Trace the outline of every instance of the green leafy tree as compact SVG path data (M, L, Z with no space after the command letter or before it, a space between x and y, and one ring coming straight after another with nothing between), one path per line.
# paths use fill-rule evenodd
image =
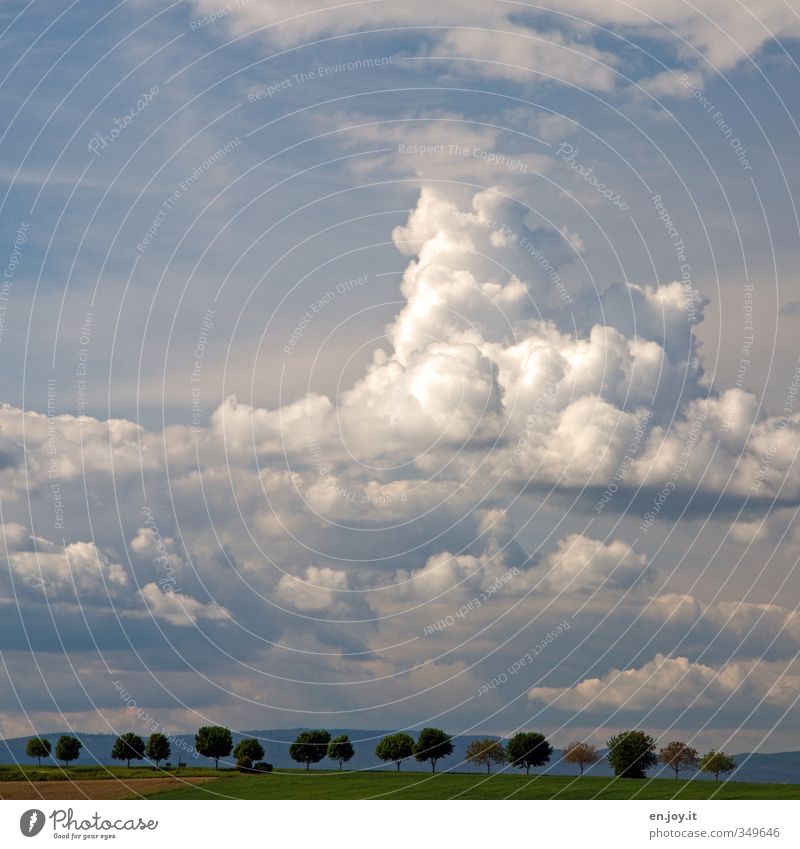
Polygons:
M658 758L661 763L672 768L675 774L676 781L678 778L679 771L697 768L699 761L699 754L696 749L690 747L687 743L680 741L674 741L661 748L658 754Z
M382 738L377 745L375 751L377 757L386 762L395 762L399 772L403 760L412 757L414 753L414 741L412 737L406 733L399 732Z
M158 768L159 761L169 759L171 752L171 746L168 737L161 733L154 733L149 736L146 747L145 753L147 758L155 763Z
M298 763L305 763L307 771L311 764L320 762L326 755L331 736L329 732L324 730L308 730L300 733L296 739L291 745L289 751L290 757Z
M583 775L586 767L599 761L600 757L598 750L594 745L584 742L575 742L568 744L564 752L563 758L566 763L574 764L579 766L581 775Z
M617 777L645 779L646 771L656 765L657 761L656 752L656 744L654 738L642 731L636 730L631 730L617 734L610 739L607 744L609 750L607 758Z
M129 768L132 759L143 760L145 753L145 744L142 738L133 732L128 732L117 737L112 748L111 756L113 760L126 761Z
M472 741L467 748L466 753L466 759L478 765L486 765L488 775L491 770L491 766L496 764L505 763L507 755L506 751L501 741L488 738L486 739Z
M70 735L62 735L57 742L55 750L55 755L56 759L62 761L67 767L71 761L79 760L82 744L79 739Z
M31 758L37 758L39 767L41 767L41 759L49 756L52 749L52 744L48 739L39 737L33 737L26 742L26 755Z
M430 762L434 773L437 761L450 755L453 751L452 738L443 731L435 728L423 728L414 747L414 757L419 762Z
M550 759L553 749L542 733L536 732L518 732L509 740L506 748L508 760L513 766L526 769L526 774L530 775L530 769L545 765Z
M700 770L714 775L718 783L720 774L724 774L733 771L736 767L735 761L725 753L712 750L703 756L700 762Z
M254 762L261 761L265 756L264 748L258 740L254 738L244 738L238 742L233 752L237 764L241 764L246 766L250 765ZM247 760L251 764L243 764Z
M198 753L215 761L215 768L218 769L219 759L230 755L233 747L231 731L225 727L215 726L204 726L199 728L195 736L195 749Z
M351 760L354 755L354 748L347 735L342 735L330 741L327 751L327 758L339 762L339 769L341 770L344 762Z

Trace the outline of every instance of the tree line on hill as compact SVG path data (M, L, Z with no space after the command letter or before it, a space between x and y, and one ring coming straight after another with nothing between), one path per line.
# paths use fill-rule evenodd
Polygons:
M677 780L681 771L696 770L714 775L718 782L720 775L729 773L737 767L735 761L724 752L713 750L701 756L697 750L684 741L670 742L657 751L656 741L651 735L639 730L630 730L612 736L607 743L608 752L606 757L616 776L626 778L645 778L647 771L659 763L672 769ZM564 761L578 766L582 775L586 767L598 761L600 757L596 747L584 742L576 742L568 745L564 753Z
M653 737L640 730L630 730L614 735L608 742L607 759L616 776L626 778L645 778L648 770L660 763L672 769L677 779L681 771L696 770L715 775L716 780L735 769L736 764L726 753L714 750L702 755L687 743L680 741L670 742L659 750ZM486 767L488 774L493 766L507 764L527 771L546 765L551 759L553 748L542 733L522 730L506 741L490 738L472 741L466 751L466 759L474 764ZM375 749L376 757L387 763L394 763L399 772L403 761L413 758L420 763L429 763L435 773L437 762L453 753L452 737L440 729L427 727L421 730L416 741L406 732L398 732L380 739ZM231 729L219 726L202 726L195 735L195 749L199 754L214 760L217 769L220 760L233 754L237 768L243 771L270 772L273 766L264 762L265 750L256 738L243 738L234 748ZM290 757L307 768L327 758L338 763L340 771L356 752L347 734L332 738L329 731L318 729L302 731L288 749ZM158 733L151 734L146 741L134 732L126 732L116 738L111 751L111 759L128 762L148 758L157 766L172 755L168 736ZM581 775L601 758L598 748L587 742L572 742L564 750L563 761L578 767ZM56 743L55 759L67 765L79 759L82 744L76 736L62 735ZM53 745L45 737L33 737L27 741L26 754L40 762L51 755Z

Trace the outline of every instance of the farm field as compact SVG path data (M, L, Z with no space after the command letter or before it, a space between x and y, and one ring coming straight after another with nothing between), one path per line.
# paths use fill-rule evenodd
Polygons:
M175 799L327 799L331 800L362 799L617 799L669 800L674 799L800 799L800 785L739 782L731 781L719 783L658 778L644 780L545 775L452 773L370 771L284 770L265 775L242 775L231 769L190 768L178 770L157 770L153 767L95 766L69 768L16 766L0 767L0 799Z
M86 766L77 766L66 769L54 767L0 766L0 800L36 800L125 799L136 798L158 792L184 788L212 781L221 776L230 776L230 771L197 768L166 771L153 768Z
M138 798L154 793L212 781L210 777L186 777L167 776L158 778L74 780L33 782L24 781L0 782L0 800L110 800Z
M657 800L684 799L800 799L800 785L733 782L719 783L666 779L637 780L600 777L541 776L513 774L485 775L463 773L387 772L297 771L277 772L262 776L233 776L217 779L199 786L187 786L169 791L150 794L147 798L168 799L426 799L643 799Z

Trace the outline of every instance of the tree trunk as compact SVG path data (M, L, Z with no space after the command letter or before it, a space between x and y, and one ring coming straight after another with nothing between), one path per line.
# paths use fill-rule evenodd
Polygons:
M341 772L343 765L343 761L340 760L339 763L339 769Z
M38 766L41 767L41 757L38 757Z
M397 770L398 771L400 771L401 766L401 762L399 761L396 762Z
M127 768L130 768L130 758L128 758L127 761Z
M581 762L581 764L579 764L580 770L580 775L583 776L584 772L584 766Z
M306 770L308 771L310 767L310 762L307 762L306 765Z
M432 759L431 764L432 762L432 772L435 773L435 767L436 761Z
M487 762L487 775L490 774L490 763Z
M218 770L218 758L215 758L215 770Z
M528 775L529 777L530 768L531 767L526 765L526 775Z

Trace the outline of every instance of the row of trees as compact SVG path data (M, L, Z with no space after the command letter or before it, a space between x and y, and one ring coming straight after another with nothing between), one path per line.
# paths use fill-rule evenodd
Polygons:
M394 762L399 770L403 760L413 757L419 762L430 762L433 772L435 772L437 762L441 759L450 755L453 751L452 738L443 731L435 728L424 728L420 732L416 743L408 733L400 732L387 736L380 740L375 749L376 756L385 762Z
M83 745L78 738L70 735L62 735L56 743L55 752L55 758L68 766L70 762L78 759ZM40 767L41 760L50 756L53 748L49 739L41 737L35 737L28 740L26 744L26 753L28 757L36 758Z
M713 750L701 756L697 750L682 741L671 741L657 752L654 738L641 731L634 730L620 733L609 740L607 758L617 776L629 778L645 778L647 770L659 763L668 766L675 772L676 780L681 771L699 769L703 772L714 774L718 782L720 775L735 770L736 764L727 754ZM520 767L525 766L528 773L531 767L544 766L550 759L552 748L541 734L534 732L520 732L512 737L506 745L495 739L477 740L468 745L466 758L475 763L485 765L489 773L493 765L507 763ZM586 742L572 742L564 750L563 761L578 766L582 776L587 767L599 761L601 756L596 746Z
M553 749L543 735L537 732L518 732L506 744L496 739L475 740L467 747L466 759L476 764L485 765L489 774L493 765L508 763L529 773L531 768L542 766L550 760ZM401 732L387 736L380 741L375 750L377 757L387 762L394 762L399 770L403 760L413 757L419 762L430 762L434 773L437 761L450 755L453 751L452 738L443 731L435 728L426 728L421 731L416 743L409 734Z
M260 742L254 738L241 739L234 749L231 729L218 726L205 726L199 728L195 736L195 751L214 760L217 769L220 759L233 753L238 767L249 768L264 758L265 752ZM162 760L168 760L171 754L170 738L161 733L152 733L146 741L134 732L126 732L115 739L111 753L112 760L126 761L129 768L132 761L140 761L147 758L158 766ZM310 763L319 760L327 754L341 764L353 757L354 751L346 735L331 742L329 732L303 732L292 746L294 760ZM79 758L82 744L78 738L70 735L62 735L55 746L55 759L68 765ZM54 749L49 739L36 736L26 742L26 756L37 759L40 767L42 758L49 758ZM316 757L318 739L313 735L323 735L325 747L320 757ZM309 745L315 757L308 757ZM311 740L304 739L309 735L313 736Z
M466 757L471 762L486 766L489 774L493 765L508 763L517 768L524 768L529 776L530 769L545 765L550 760L553 749L542 733L535 732L519 732L510 738L506 744L496 739L474 740L467 748Z
M657 751L655 738L642 731L633 730L620 733L609 739L607 759L617 776L628 778L644 778L648 770L660 763L671 768L677 779L681 771L697 770L715 775L716 780L735 769L736 764L726 753L713 750L703 755L683 741L670 742ZM507 763L530 774L530 769L543 766L549 762L553 749L542 733L522 730L505 742L489 738L471 742L466 751L466 759L490 771L493 766ZM399 732L380 739L375 750L376 757L388 763L395 763L399 771L403 761L413 758L420 763L429 762L434 773L438 761L453 754L452 737L439 728L423 728L416 741L407 733ZM214 760L217 769L220 759L233 754L240 769L272 769L262 762L266 751L256 738L243 738L234 748L231 730L220 726L203 726L195 734L195 748L198 753ZM354 747L346 734L333 739L327 730L302 731L290 746L289 755L295 761L309 767L327 758L339 764L339 769L354 756ZM112 760L127 761L149 759L157 765L171 756L171 746L166 734L152 733L146 741L132 731L116 737L111 754ZM578 767L582 776L585 769L600 760L600 753L594 745L586 742L573 742L565 748L563 760ZM75 736L62 735L55 746L55 758L67 765L79 758L82 744ZM52 744L47 738L35 737L27 741L26 754L40 762L52 753Z
M488 773L493 765L507 762L516 767L525 768L528 775L531 768L543 765L550 759L552 748L543 735L537 732L518 732L506 744L494 739L472 741L465 755L470 762L486 766ZM415 743L411 735L401 732L387 736L380 741L375 750L377 757L387 762L394 762L399 770L403 760L413 757L419 762L430 762L434 773L437 761L448 756L453 752L452 738L442 730L434 728L424 728Z
M703 772L713 774L718 782L720 776L736 769L736 762L724 752L712 750L701 756L699 752L684 741L672 741L657 751L655 739L650 735L638 730L631 730L616 735L607 742L609 751L607 757L616 774L621 777L644 778L648 770L660 763L673 769L677 780L680 771L699 769Z
M163 734L156 733L151 735L146 742L139 736L131 731L116 738L111 754L113 760L127 761L129 768L131 760L141 760L146 757L158 765L160 761L170 757L171 749L169 739ZM55 759L62 762L67 766L72 762L79 759L83 744L78 738L71 735L62 735L56 743L55 752ZM43 737L33 737L26 742L26 756L37 759L40 767L42 758L50 757L53 750L51 741Z

